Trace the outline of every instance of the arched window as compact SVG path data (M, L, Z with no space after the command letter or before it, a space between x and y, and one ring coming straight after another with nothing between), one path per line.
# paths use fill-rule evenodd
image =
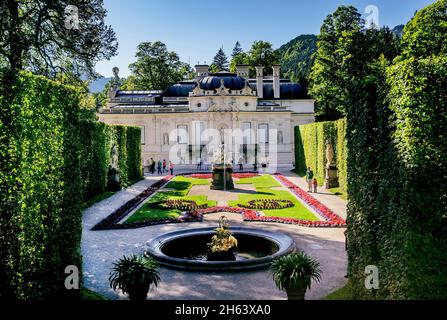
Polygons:
M278 145L282 145L284 142L283 137L283 133L282 131L278 131L277 136L277 143Z

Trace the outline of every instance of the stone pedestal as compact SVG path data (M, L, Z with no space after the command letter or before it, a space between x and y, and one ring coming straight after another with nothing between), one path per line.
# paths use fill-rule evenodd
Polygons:
M212 180L211 189L214 190L234 190L234 185L232 177L233 169L231 165L227 164L228 165L220 164L215 164L214 166L213 164Z
M334 188L339 187L338 174L338 170L336 166L329 166L327 167L326 167L325 186L326 189Z

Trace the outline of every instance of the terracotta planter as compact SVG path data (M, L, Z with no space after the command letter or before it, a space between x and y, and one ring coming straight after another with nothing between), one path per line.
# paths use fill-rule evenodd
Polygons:
M305 298L306 288L291 288L286 290L288 298L288 300L305 300Z

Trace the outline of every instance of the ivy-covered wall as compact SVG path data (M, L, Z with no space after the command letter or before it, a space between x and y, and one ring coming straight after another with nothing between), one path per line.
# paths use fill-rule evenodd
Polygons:
M82 207L84 201L106 190L111 150L113 144L117 146L122 188L142 177L141 167L140 128L107 125L95 121L81 120L83 93L73 87L65 86L28 72L6 73L0 70L1 81L0 94L0 262L0 296L4 298L23 299L79 298L79 291L65 289L65 267L72 265L77 266L82 277L82 258L80 252Z
M311 167L320 185L324 184L325 175L326 157L326 140L329 140L334 148L338 170L340 187L345 193L347 188L346 153L346 142L345 138L346 132L346 119L330 122L321 122L305 125L295 127L295 169L297 173L304 174L307 167Z

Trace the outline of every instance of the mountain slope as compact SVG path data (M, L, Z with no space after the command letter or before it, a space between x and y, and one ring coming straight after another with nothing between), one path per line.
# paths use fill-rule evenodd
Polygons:
M301 81L304 79L308 79L313 62L313 55L317 48L317 35L301 35L280 47L277 51L281 59L282 73L284 77L289 78L294 81Z

